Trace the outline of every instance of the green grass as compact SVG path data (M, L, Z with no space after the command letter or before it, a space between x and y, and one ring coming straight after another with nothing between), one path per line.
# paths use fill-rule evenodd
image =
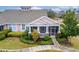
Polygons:
M62 52L64 51L56 50L43 50L39 51L36 52Z
M27 44L23 43L18 39L20 38L13 37L9 37L11 38L7 38L1 41L0 42L0 49L18 49L30 47L37 46L36 44Z
M39 46L39 45L47 45L48 44L49 45L53 44L51 43L52 41L44 42L44 43L43 42L41 43L41 41L35 42L36 43L28 44L20 41L20 38L17 38L17 37L10 37L0 41L0 49L21 49L21 48L28 48L29 47ZM43 44L42 44L43 43Z

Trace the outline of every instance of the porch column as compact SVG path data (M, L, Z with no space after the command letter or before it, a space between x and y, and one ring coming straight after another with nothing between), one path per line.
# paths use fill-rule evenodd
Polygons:
M59 34L60 32L60 27L59 25L58 32Z
M31 33L31 26L29 26L29 33Z
M46 34L49 34L48 30L48 26L46 26Z
M38 33L40 33L40 29L38 25L37 29Z

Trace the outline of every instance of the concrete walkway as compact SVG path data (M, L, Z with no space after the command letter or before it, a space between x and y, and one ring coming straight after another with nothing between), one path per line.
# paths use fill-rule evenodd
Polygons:
M6 49L0 49L0 51L5 52L34 52L42 50L59 50L65 52L79 52L79 50L76 50L72 48L64 47L63 46L59 47L59 48L54 45L40 45L42 46L29 47L30 48L17 49L12 50Z
M30 48L18 49L11 50L7 49L0 49L0 51L7 52L34 52L42 50L62 50L58 48L53 45L41 45L41 46L29 47Z
M52 40L52 41L56 47L60 47L60 45L56 39L55 36L51 36Z

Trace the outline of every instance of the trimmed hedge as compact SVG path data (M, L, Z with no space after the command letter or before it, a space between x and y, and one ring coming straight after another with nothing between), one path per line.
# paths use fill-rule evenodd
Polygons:
M2 40L6 38L8 33L11 32L9 29L5 29L7 30L0 31L0 40Z
M0 34L0 40L2 40L6 38L6 35L2 34Z
M7 34L12 31L10 29L6 29L4 30L3 31L3 32L6 36L7 38Z
M9 37L21 37L23 34L23 32L11 32L6 35Z
M22 35L20 40L25 43L31 44L34 43L33 39L31 34L25 35L24 34Z
M24 43L31 44L35 43L33 42L35 41L31 40L21 38L20 41Z

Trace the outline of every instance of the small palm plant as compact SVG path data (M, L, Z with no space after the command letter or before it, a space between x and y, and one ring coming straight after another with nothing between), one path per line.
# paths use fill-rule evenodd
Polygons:
M39 37L39 34L35 28L32 33L32 37L34 41L35 43Z

